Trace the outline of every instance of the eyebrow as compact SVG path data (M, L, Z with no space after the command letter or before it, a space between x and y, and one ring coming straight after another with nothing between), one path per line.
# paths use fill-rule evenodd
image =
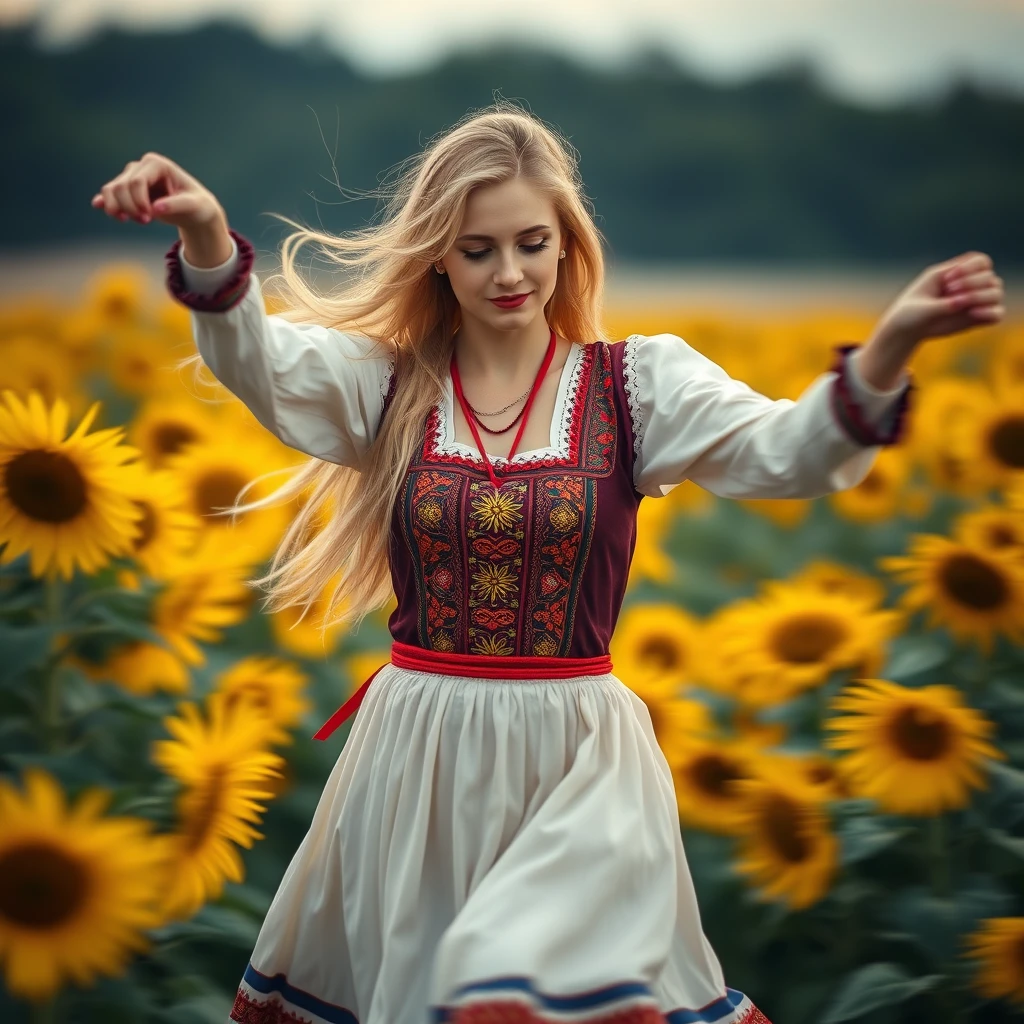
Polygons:
M495 241L492 236L481 234L466 234L458 237L456 241L476 240L483 241ZM549 225L540 224L523 230L517 233L516 237L533 234L543 230L549 230Z

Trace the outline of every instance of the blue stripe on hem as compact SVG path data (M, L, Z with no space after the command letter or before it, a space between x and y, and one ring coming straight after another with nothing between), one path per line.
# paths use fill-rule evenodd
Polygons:
M737 990L727 989L726 995L712 1003L696 1011L684 1009L674 1010L666 1014L666 1019L672 1024L711 1024L724 1018L736 1010L745 997L743 993Z
M313 1013L332 1024L359 1024L358 1018L350 1011L338 1006L323 1001L289 984L285 976L279 973L271 977L260 973L249 963L244 971L243 980L252 988L266 995L277 991L291 1004Z

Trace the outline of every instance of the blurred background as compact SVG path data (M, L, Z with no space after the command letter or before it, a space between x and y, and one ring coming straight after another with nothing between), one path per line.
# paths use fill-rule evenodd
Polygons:
M889 300L925 266L974 249L990 254L1008 289L1006 321L921 347L904 434L856 489L813 501L722 501L687 482L662 501L645 500L630 588L612 653L618 675L644 698L676 778L681 825L708 932L732 986L747 991L775 1023L1011 1021L1024 1005L1024 54L1024 5L1016 0L662 0L481 3L318 0L0 0L0 465L0 977L0 1020L223 1022L270 900L307 826L348 728L315 745L310 734L387 655L386 609L355 632L260 609L250 580L268 565L290 509L243 514L234 525L212 514L266 472L302 462L210 380L198 391L172 366L193 352L189 312L166 295L164 257L177 232L162 225L119 224L89 206L97 189L149 149L169 155L209 187L257 250L257 273L275 271L284 228L269 211L336 233L361 226L378 212L372 193L400 162L470 110L505 96L534 112L569 138L608 247L607 336L672 331L771 398L794 398L833 362L835 345L864 339Z

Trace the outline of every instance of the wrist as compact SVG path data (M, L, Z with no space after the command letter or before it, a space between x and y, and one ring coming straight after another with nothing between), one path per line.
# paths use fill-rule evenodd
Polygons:
M179 226L179 234L182 244L182 254L189 264L197 268L209 268L222 265L232 256L233 248L226 215L219 213L207 221L187 226Z
M870 387L881 392L889 391L898 386L902 379L905 365L921 340L903 332L883 327L876 330L858 352L857 367L861 379Z

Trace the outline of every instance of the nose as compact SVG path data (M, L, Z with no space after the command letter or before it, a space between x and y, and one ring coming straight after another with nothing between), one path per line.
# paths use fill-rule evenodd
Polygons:
M512 287L524 278L517 251L514 249L510 252L502 252L499 263L494 275L494 283L501 287Z

